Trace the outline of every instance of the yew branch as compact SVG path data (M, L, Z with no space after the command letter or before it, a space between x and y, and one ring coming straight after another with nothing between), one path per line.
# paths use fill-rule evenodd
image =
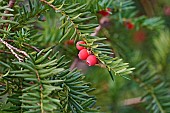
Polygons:
M4 44L11 52L20 62L24 60L22 58L20 58L20 56L15 52L16 50L19 53L23 54L24 56L29 57L29 55L25 51L20 50L19 49L7 43L6 41L4 41L2 38L0 38L0 43ZM15 51L14 50L15 50Z

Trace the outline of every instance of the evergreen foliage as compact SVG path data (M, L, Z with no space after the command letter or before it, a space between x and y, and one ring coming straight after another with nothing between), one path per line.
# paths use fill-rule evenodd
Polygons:
M150 61L148 64L144 61L140 62L143 57L131 58L124 54L131 52L136 55L137 55L135 51L131 49L123 46L127 44L122 38L113 38L107 30L103 28L104 34L97 36L91 36L95 28L99 26L97 20L99 17L97 13L102 10L105 10L109 7L113 10L109 13L112 13L111 19L114 20L115 27L122 26L126 22L132 22L135 26L135 30L138 30L143 27L149 30L157 30L164 27L163 24L164 22L162 18L158 17L149 18L146 16L138 16L138 12L132 0L79 0L27 0L4 0L0 2L0 98L2 98L2 103L0 100L0 112L25 113L85 113L100 112L100 108L95 106L97 98L91 93L96 89L91 87L91 83L85 82L85 77L80 70L75 69L71 70L69 67L72 53L76 57L76 49L67 47L63 44L68 40L74 40L74 43L81 39L87 43L80 45L85 47L93 54L97 57L99 63L95 66L106 69L112 80L118 76L133 80L146 92L143 97L146 110L155 113L166 113L170 112L169 89L169 83L165 81L166 77L160 80L160 75L169 73L164 73L164 70L168 70L166 62L168 61L169 49L169 31L161 31L160 38L154 40L153 59L146 59ZM129 63L124 63L124 60L130 62L134 68L130 68ZM154 63L154 62L161 65L155 67ZM126 75L135 75L132 77Z

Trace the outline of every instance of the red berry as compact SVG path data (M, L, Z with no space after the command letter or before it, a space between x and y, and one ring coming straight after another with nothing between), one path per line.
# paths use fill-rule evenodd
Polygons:
M73 45L74 44L74 40L68 40L67 44L68 42L68 45Z
M32 81L30 82L28 83L30 84L34 84L34 82Z
M89 66L93 66L97 63L97 59L96 56L92 55L89 55L86 60L86 62Z
M103 10L99 11L99 13L103 16L108 16L109 14L107 11Z
M111 8L107 8L107 11L111 12Z
M125 26L129 29L130 29L130 30L134 28L134 24L130 22L125 22Z
M164 13L166 16L170 16L170 6L168 6L164 8Z
M102 10L97 13L101 14L103 16L109 16L111 11L111 9L109 8L105 9L107 10Z
M84 60L86 60L89 55L89 53L87 49L83 49L79 52L78 57L79 55L79 59Z
M134 42L139 43L143 43L146 39L146 35L144 31L142 30L138 30L140 31L136 31L134 34Z
M134 28L134 24L130 23L129 23L127 27L129 28L127 29L133 29Z
M73 39L71 40L66 40L64 44L67 45L74 45L74 40Z
M82 44L87 44L83 41L78 41L76 44L76 48L79 50L85 49L85 47L79 45Z

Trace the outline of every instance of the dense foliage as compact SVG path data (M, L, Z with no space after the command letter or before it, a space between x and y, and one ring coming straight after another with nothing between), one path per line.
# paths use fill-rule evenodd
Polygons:
M112 112L129 112L127 107L124 111L118 110L127 106L131 106L131 104L121 102L121 106L118 106L119 97L123 95L121 91L122 86L126 92L134 92L133 86L137 87L136 92L134 97L129 93L131 99L139 95L139 103L141 107L141 112L166 113L170 113L169 71L169 56L170 34L166 22L166 18L156 17L151 9L145 9L149 5L144 6L145 14L137 8L142 7L138 1L126 0L38 0L4 0L0 2L0 92L0 112L4 113L8 112L15 113L62 113L79 113L83 112L85 113L109 111L104 105L110 106L112 104L110 108ZM89 54L93 55L98 61L96 65L90 69L83 61L77 58L78 51L76 48L76 42L80 40L86 42L80 45L88 50ZM103 96L104 92L110 92ZM118 101L114 103L109 101ZM132 113L135 108L130 111ZM96 75L101 77L95 77Z

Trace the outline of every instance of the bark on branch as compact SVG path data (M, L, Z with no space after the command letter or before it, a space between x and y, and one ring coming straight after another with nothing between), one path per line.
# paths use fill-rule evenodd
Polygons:
M16 1L17 0L10 0L8 6L10 8L12 8L14 5ZM9 10L5 10L4 12L5 14L9 14ZM2 16L2 19L5 20L8 18L6 16Z
M11 52L20 62L24 60L14 51L18 51L17 52L22 54L27 57L29 57L29 55L24 51L22 51L15 47L9 44L1 38L0 39L0 43L4 44Z

